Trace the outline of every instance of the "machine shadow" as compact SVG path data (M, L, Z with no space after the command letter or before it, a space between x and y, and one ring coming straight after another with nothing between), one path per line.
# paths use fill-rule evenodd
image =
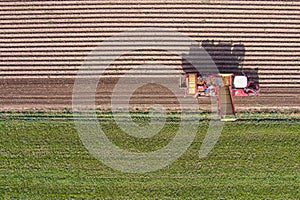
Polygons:
M250 77L257 84L259 84L258 68L248 68L243 66L244 62L245 54L245 48L244 44L240 43L228 42L218 41L220 42L215 42L211 40L203 40L200 46L196 44L191 45L189 53L182 56L182 68L185 73L192 73L197 71L196 68L200 69L201 73L206 73L210 71L209 66L195 66L187 60L200 59L203 57L203 49L209 54L211 58L214 62L220 74L225 74L246 75Z

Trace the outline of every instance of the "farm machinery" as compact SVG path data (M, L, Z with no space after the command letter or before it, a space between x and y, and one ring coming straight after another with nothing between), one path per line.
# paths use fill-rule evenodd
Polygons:
M258 80L253 79L251 76L246 74L245 71L249 72L257 77L257 70L253 69L246 69L238 67L243 62L244 50L243 45L239 44L238 45L230 43L220 43L216 44L212 41L202 42L202 47L192 46L190 49L189 55L183 55L183 59L182 61L184 74L181 78L181 84L185 89L185 95L192 95L196 98L215 96L217 101L218 109L218 113L222 121L235 121L236 110L234 104L234 96L246 97L247 96L257 96L260 90ZM197 69L197 63L190 63L189 60L191 60L203 57L201 54L200 48L204 48L214 62L217 69L213 70L209 69L209 67L202 66ZM203 65L203 63L198 63L199 65Z

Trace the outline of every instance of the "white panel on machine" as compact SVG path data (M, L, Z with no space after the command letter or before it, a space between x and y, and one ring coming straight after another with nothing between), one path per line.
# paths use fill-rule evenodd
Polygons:
M235 88L243 88L247 87L247 85L248 81L246 76L235 76L234 79L233 84Z

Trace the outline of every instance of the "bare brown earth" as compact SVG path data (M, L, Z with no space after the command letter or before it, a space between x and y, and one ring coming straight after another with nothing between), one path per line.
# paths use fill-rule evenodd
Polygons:
M0 110L55 110L72 109L72 89L77 71L83 63L87 55L103 42L119 33L123 33L132 29L149 27L162 28L178 32L190 37L198 43L207 40L212 40L217 43L224 42L240 43L245 46L245 58L241 67L253 69L257 69L258 77L261 88L261 94L257 97L246 97L234 98L237 110L259 110L300 111L300 39L299 35L300 25L300 1L230 0L141 0L126 0L122 1L108 0L95 1L91 0L77 0L55 1L0 1ZM153 69L151 73L172 76L171 68L180 70L182 58L157 48L150 50L133 52L129 55L124 55L114 62L108 72L112 75L129 68L136 68L141 65L150 63L159 66L164 64L165 68ZM171 92L152 83L136 91L130 101L133 109L146 109L153 104L162 104L171 109L178 108L178 101ZM116 79L108 78L99 85L96 98L99 109L110 109L110 98ZM181 40L163 32L163 44L152 41L153 35L149 32L136 39L139 42L146 42L152 46L175 45L179 49L187 48ZM115 49L136 46L136 42L122 42L110 46ZM209 98L200 98L199 103L200 107L205 110L209 109ZM115 53L112 49L106 50L98 47L98 52L110 55ZM227 65L227 58L218 59ZM178 84L178 79L174 78L174 85ZM97 69L91 73L97 74ZM120 95L121 102L124 95Z
M45 111L54 110L72 109L72 97L73 87L75 79L67 78L63 79L43 78L45 79L38 78L34 79L0 79L0 111L7 111L15 110L20 111L28 111L41 110ZM247 110L261 110L298 111L300 110L299 101L300 103L300 88L261 88L261 94L257 97L235 97L234 100L236 107L238 111ZM178 109L179 102L173 93L168 89L162 86L155 84L148 84L137 89L133 94L130 100L131 108L137 110L146 110L154 104L160 104L171 110ZM98 86L96 98L96 104L100 109L105 110L110 109L111 97L117 78L106 78L101 80L101 82ZM210 97L204 97L197 99L201 109L206 110L210 109ZM122 101L122 97L121 95L118 103L127 103ZM174 84L177 84L177 78L174 78ZM184 90L182 90L182 94L184 94ZM83 96L83 102L85 99Z

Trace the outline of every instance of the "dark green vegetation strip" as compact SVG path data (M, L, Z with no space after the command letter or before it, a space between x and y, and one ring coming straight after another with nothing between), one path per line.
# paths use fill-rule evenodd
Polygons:
M119 172L107 167L97 160L90 156L82 144L72 121L47 121L43 120L29 121L1 120L0 125L0 199L20 198L27 199L39 199L94 198L128 199L137 198L172 198L223 199L299 199L300 177L300 123L296 121L292 122L287 121L273 122L238 122L226 124L218 143L208 157L199 160L198 152L207 129L209 122L201 122L197 135L192 145L184 155L168 167L155 172L144 174L128 174ZM120 131L112 121L102 122L102 127L112 141L122 147L136 151L151 151L166 144L174 135L177 125L173 123L167 124L159 135L148 141L135 140Z
M34 111L20 112L14 111L0 112L0 120L34 120L38 119L49 120L73 120L78 118L82 119L82 115L77 113L73 114L69 109L64 111ZM300 113L298 112L292 113L294 112L280 112L275 111L271 112L238 112L236 116L237 120L290 120L294 121L300 120ZM114 116L118 116L121 120L122 116L126 122L127 118L122 111L113 115L111 111L102 111L98 110L96 113L98 119L105 120L109 121L114 119ZM209 120L212 118L218 118L218 115L207 112L200 111L196 113L189 113L189 116L183 116L183 118L195 117L200 120ZM135 112L131 112L131 117L138 120L143 119L149 119L149 112L133 111ZM180 119L180 111L167 111L167 115L170 120L176 120ZM87 119L92 119L95 117L92 115L83 115Z

